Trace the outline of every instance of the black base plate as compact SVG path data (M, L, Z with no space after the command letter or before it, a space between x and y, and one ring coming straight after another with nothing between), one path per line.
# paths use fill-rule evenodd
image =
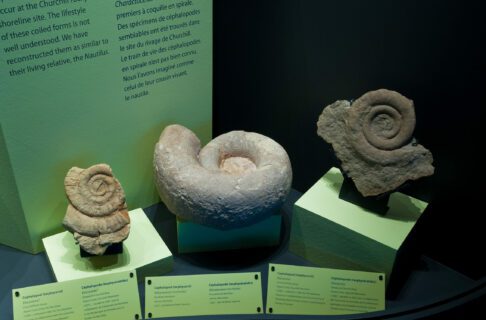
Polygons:
M121 243L116 243L109 246L103 255L97 255L91 254L87 252L80 247L80 255L82 258L86 258L100 256L107 256L119 254L123 253L123 242L119 242Z
M339 197L341 199L354 204L378 214L384 215L388 211L389 207L388 208L389 193L377 196L364 197L357 189L352 179L348 177L343 173L344 179L343 183L340 190Z

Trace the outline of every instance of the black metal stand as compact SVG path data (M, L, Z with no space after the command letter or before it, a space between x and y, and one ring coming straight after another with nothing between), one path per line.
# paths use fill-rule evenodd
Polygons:
M340 190L339 197L341 199L354 204L378 214L385 215L389 208L388 206L389 193L377 196L365 197L358 191L352 179L348 177L343 173L344 179L343 183Z
M107 256L119 254L123 253L123 242L119 242L121 243L116 243L109 246L108 247L104 254L99 256ZM87 252L80 247L80 256L83 258L95 257L98 255L91 254Z

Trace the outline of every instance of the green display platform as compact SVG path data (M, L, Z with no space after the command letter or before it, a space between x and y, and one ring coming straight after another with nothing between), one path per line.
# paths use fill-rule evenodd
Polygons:
M294 204L291 232L289 243L289 250L319 266L333 268L381 272L386 273L386 279L388 283L398 252L404 244L407 237L428 204L424 202L398 192L391 194L388 205L389 209L386 215L379 215L343 200L339 199L339 193L343 180L341 172L336 168L332 168Z
M275 214L264 220L250 226L229 230L220 230L180 219L177 219L177 226L178 248L179 253L204 252L226 250L260 247L275 246L279 244L282 218L281 214Z
M100 256L88 258L81 258L80 253L79 246L75 244L72 234L66 231L43 239L43 241L52 270L57 281L64 281L102 275L110 273L136 270L139 281L143 281L146 276L152 276L164 274L171 271L173 266L173 259L172 254L151 223L145 214L142 209L136 209L129 212L131 223L131 230L128 239L123 242L124 250L122 254L109 256Z

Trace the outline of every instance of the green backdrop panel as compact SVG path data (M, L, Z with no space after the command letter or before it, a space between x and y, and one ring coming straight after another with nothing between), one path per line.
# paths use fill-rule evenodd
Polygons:
M87 167L96 163L109 163L125 190L129 209L143 207L159 201L153 182L152 163L153 148L163 128L170 123L179 123L194 130L204 143L209 141L211 133L212 87L212 0L184 1L159 0L145 1L67 1L33 1L26 4L5 1L0 4L0 120L2 136L0 140L1 190L0 216L3 224L0 235L0 242L26 251L37 252L42 249L41 238L62 230L61 223L67 204L62 180L71 166Z

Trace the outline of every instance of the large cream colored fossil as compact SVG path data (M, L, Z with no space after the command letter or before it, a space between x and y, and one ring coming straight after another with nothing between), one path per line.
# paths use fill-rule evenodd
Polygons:
M156 146L154 156L155 178L160 196L170 211L181 218L220 229L232 229L252 224L267 217L279 209L285 200L291 187L292 173L290 161L284 149L273 140L260 134L241 131L234 131L218 136L201 149L200 142L193 132L181 125L170 125L164 129Z
M111 168L105 164L98 164L86 169L74 167L69 170L65 178L65 188L69 203L63 224L68 230L74 234L74 238L85 251L91 254L100 255L104 253L109 245L122 242L128 237L130 229L130 219L127 210L127 206L125 202L125 195L119 182L113 175Z
M421 177L433 175L434 169L432 165L433 159L431 152L415 141L412 136L415 128L415 115L413 102L397 92L384 89L368 92L352 103L345 100L339 100L323 109L317 124L317 134L332 145L336 155L341 161L341 165L346 174L353 180L360 193L365 196L374 196L394 190L408 180L415 180Z

